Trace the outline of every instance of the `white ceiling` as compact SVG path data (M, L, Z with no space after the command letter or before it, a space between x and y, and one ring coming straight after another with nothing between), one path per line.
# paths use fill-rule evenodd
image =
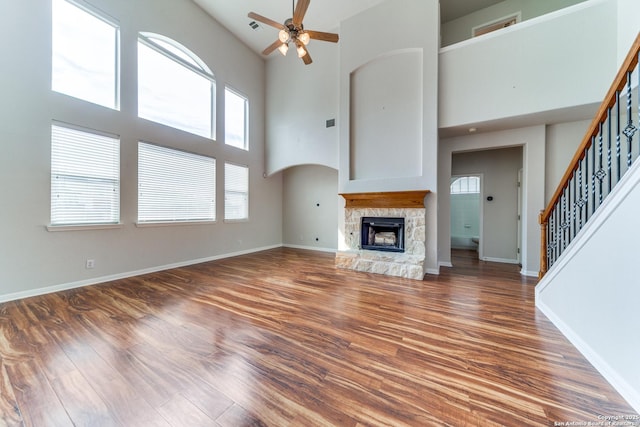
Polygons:
M252 20L247 17L248 12L254 12L278 22L283 22L292 16L293 5L291 0L272 0L267 2L263 0L192 0L199 6L256 52L260 52L277 39L277 29L261 24L259 30L254 30L248 25ZM333 32L338 30L340 22L380 3L385 0L312 0L304 19L305 28L312 30ZM441 6L441 21L446 22L503 1L504 0L440 0ZM398 7L402 7L403 1L397 0Z

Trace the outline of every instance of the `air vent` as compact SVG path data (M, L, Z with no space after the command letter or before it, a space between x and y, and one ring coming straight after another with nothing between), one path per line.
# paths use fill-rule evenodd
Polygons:
M326 128L333 127L335 126L335 119L328 119L330 120L326 120Z
M261 28L259 24L255 21L251 21L249 24L250 27L254 30L259 30Z

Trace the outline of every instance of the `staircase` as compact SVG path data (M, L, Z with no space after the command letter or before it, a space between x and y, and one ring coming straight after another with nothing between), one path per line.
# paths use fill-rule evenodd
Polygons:
M639 34L590 126L580 146L546 209L539 215L542 232L540 280L536 288L536 305L565 335L640 414L640 227L637 220L640 215L640 75L639 70L640 38Z

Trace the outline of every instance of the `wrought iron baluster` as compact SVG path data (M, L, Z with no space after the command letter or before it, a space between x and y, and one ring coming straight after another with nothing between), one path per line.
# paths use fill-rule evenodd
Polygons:
M633 161L632 156L632 145L633 137L637 130L633 123L632 110L632 73L630 70L627 74L627 125L623 132L627 138L627 168L631 167Z
M584 152L584 179L585 177L584 184L584 194L583 198L584 204L584 218L586 224L589 218L589 178L588 180L589 174L589 148L587 147Z
M611 148L612 142L611 137L612 127L611 108L609 108L608 111L607 124L608 122L607 141L607 166L608 186L608 190L607 194L611 193L612 183L612 153Z
M578 178L576 185L577 185L575 204L577 209L579 209L579 214L577 219L578 221L578 226L577 230L579 231L582 227L583 221L583 211L584 203L583 205L582 182L582 167L583 161L579 160L577 168Z
M616 177L616 185L620 181L621 173L621 158L620 160L621 152L621 139L620 134L621 136L620 113L620 97L621 91L616 91L616 100L615 104L616 112L616 164L617 168Z
M571 181L573 187L570 191L570 193L573 209L572 220L573 218L572 229L572 234L571 232L569 243L571 242L577 233L577 218L576 191L576 187L575 170L573 175Z
M563 209L562 207L563 215L563 223L561 224L563 236L562 241L563 239L563 244L562 248L563 250L567 247L568 243L568 234L567 232L569 227L570 221L570 212L567 211L567 188L564 188L562 194L562 198L561 196L562 201Z
M606 173L603 167L603 125L602 121L599 125L599 145L598 149L599 157L599 168L597 177L599 181L599 199L598 206L602 205L603 199L603 181Z
M592 216L595 212L596 206L596 183L595 185L596 178L596 153L595 140L595 136L592 136L591 140L590 149L592 153L592 161L591 182L592 186L591 190L592 200Z

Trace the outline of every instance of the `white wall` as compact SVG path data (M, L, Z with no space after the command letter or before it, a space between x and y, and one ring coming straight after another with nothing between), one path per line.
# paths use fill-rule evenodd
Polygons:
M629 51L633 43L640 31L640 25L638 22L638 16L640 16L640 3L636 0L617 0L617 13L618 23L617 27L618 33L618 58L617 67L621 65Z
M492 6L456 19L442 24L442 46L446 46L466 40L472 37L472 29L514 14L520 13L522 22L578 3L586 1L584 0L506 0Z
M350 180L380 179L421 176L422 170L422 104L423 55L421 50L413 49L392 53L373 59L352 72L350 82Z
M329 251L336 251L338 238L338 217L336 213L342 197L338 195L338 171L324 166L312 165L303 165L290 168L283 172L283 243L287 246Z
M426 234L427 251L425 265L427 272L437 272L437 196L435 192L437 184L437 128L439 16L439 5L437 0L406 0L400 9L395 1L388 0L341 23L340 71L339 190L343 193L416 190L430 190L434 192L426 197L427 217ZM352 73L364 65L390 54L413 49L421 51L423 64L421 87L415 90L421 90L422 106L421 131L420 173L414 176L396 177L379 174L385 178L351 179L351 120L350 111L352 91L351 84ZM392 149L396 143L393 139L386 142L386 146ZM392 31L398 27L403 31ZM385 81L380 84L390 84Z
M637 358L640 353L640 318L638 314L638 302L640 298L637 265L640 229L634 227L640 208L640 169L636 163L632 172L627 174L585 227L536 287L536 304L638 412L640 412L640 365Z
M3 56L0 78L3 93L0 102L0 137L4 151L0 159L0 179L3 199L0 224L0 299L8 299L67 286L89 283L142 271L281 244L282 228L281 175L264 180L264 61L188 0L92 0L91 4L120 21L122 51L121 58L122 104L119 112L51 92L51 32L50 1L23 0L0 2L0 50ZM122 228L113 230L50 232L46 230L50 215L50 126L53 119L121 135L121 210ZM205 61L215 74L218 88L218 142L209 140L136 118L136 43L139 30L163 34L183 44ZM218 223L211 225L138 228L134 225L137 214L137 143L139 139L215 157L218 165L217 211ZM226 82L249 96L250 106L250 152L238 150L223 145L223 89ZM248 164L250 168L250 221L227 225L222 221L224 205L223 173L225 160ZM95 259L96 267L92 270L85 269L86 258Z
M439 195L438 217L439 239L438 243L439 253L439 264L444 265L451 265L450 248L450 215L449 180L452 174L452 154L461 152L523 146L523 208L522 219L523 226L522 243L522 274L536 276L539 269L540 228L538 222L538 214L544 206L544 193L545 179L539 170L544 170L545 156L545 126L539 126L529 127L504 131L483 133L444 139L440 140L438 169L439 181L438 187Z
M601 102L616 73L616 42L617 34L616 27L617 15L616 0L594 0L528 21L491 34L441 49L440 62L440 103L439 126L444 128L514 117L530 116L536 113Z
M326 166L334 169L338 169L338 130L340 122L338 115L339 69L338 62L340 45L313 40L308 47L313 63L305 66L292 49L285 58L277 51L271 55L278 57L268 59L266 67L266 113L268 118L266 124L266 171L270 174L291 166L306 164L317 164ZM325 122L330 119L336 119L336 126L327 128Z
M452 153L452 168L451 173L456 176L478 174L483 176L482 200L483 218L482 229L481 252L483 260L514 263L518 262L517 244L518 172L522 167L523 152L521 146L517 147L457 153ZM492 197L493 201L488 201L486 197Z

